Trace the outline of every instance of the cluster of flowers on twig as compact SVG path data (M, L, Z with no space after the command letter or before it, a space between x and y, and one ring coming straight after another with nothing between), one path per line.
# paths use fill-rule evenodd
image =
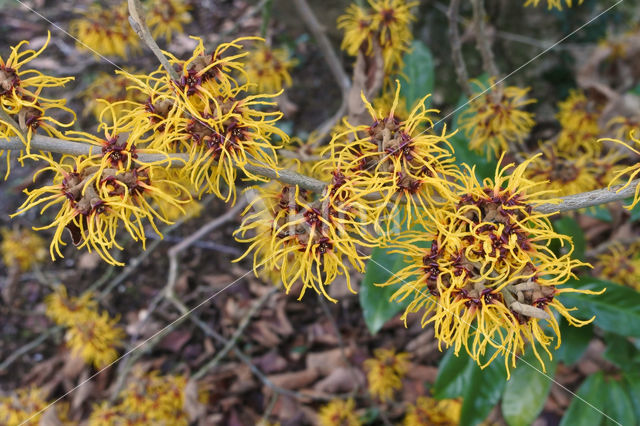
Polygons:
M368 7L362 7L355 4L350 5L345 14L338 19L338 28L344 29L345 33L341 47L352 56L357 56L360 51L366 56L372 56L376 48L381 49L386 73L391 74L402 68L403 54L408 51L413 38L410 29L410 24L415 18L411 11L413 7L417 6L419 2L407 2L403 0L368 0Z
M259 46L257 37L244 37L207 51L201 38L186 60L164 52L169 65L148 73L118 72L128 95L101 101L104 106L98 115L98 135L39 126L60 139L86 147L81 155L30 153L30 139L37 126L25 138L12 119L37 101L64 109L64 101L39 98L42 88L62 85L70 80L48 77L22 66L42 51L18 54L19 45L0 69L2 110L10 117L0 118L4 138L17 136L24 142L25 158L46 164L38 172L52 175L52 183L30 190L17 215L37 207L42 212L55 209L54 219L40 229L54 229L50 250L52 258L62 257L67 230L75 246L97 252L107 263L120 264L113 249L123 249L122 233L143 244L150 229L161 235L158 223L168 223L196 197L209 192L232 204L236 201L238 178L260 182L251 190L257 195L244 213L244 221L235 234L239 241L250 243L244 256L253 260L253 268L281 281L288 293L301 282L300 299L310 289L335 302L326 288L340 276L352 292L351 270L364 272L370 249L381 245L404 253L408 265L383 285L401 285L393 298L410 302L404 317L416 312L423 316L422 326L433 323L440 345L466 351L480 363L490 351L489 363L502 354L508 370L527 342L537 342L550 356L549 347L561 343L556 312L578 327L589 322L575 319L556 296L574 289L562 287L582 263L571 258L572 240L554 231L547 215L535 210L555 194L546 184L527 177L542 156L534 156L515 167L505 160L504 152L523 144L534 124L533 115L523 109L534 101L526 98L528 89L495 85L492 77L457 123L471 140L471 148L501 155L493 179L478 180L474 169L457 164L451 130L434 122L439 110L427 108L428 93L414 105L404 105L398 81L395 92L372 104L363 93L360 97L370 117L361 123L345 117L333 131L329 143L321 149L310 142L296 150L304 155L289 164L302 170L305 158L311 174L322 180L320 187L272 180L291 173L281 167L281 146L295 147L278 124L283 115L276 107L277 93L262 93L260 89L276 89L289 84L289 62L281 52ZM370 0L368 9L352 6L338 24L345 29L344 49L368 55L380 45L387 77L400 68L402 54L406 51L413 4L398 0ZM585 142L598 133L597 112L579 92L560 105L558 149L573 149L594 158L603 152L597 145ZM57 293L49 299L50 316L69 327L74 323L102 327L111 344L120 338L110 318L94 309L74 308L82 302ZM73 333L70 329L70 346L90 348L82 356L100 366L115 354L107 348L98 355L81 330ZM596 183L630 174L629 183L637 169L610 169L593 178ZM554 240L568 249L560 256L547 247ZM544 148L542 153L564 159L565 154ZM258 60L271 70L247 64ZM113 52L124 52L120 44Z

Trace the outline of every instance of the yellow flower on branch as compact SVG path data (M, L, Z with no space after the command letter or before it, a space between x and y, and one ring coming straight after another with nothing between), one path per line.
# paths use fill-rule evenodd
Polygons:
M410 28L410 24L415 18L411 9L418 5L418 1L410 2L403 0L368 0L368 8L363 8L353 4L348 7L345 14L338 18L338 28L343 29L345 33L341 47L351 56L356 56L360 50L367 56L372 56L375 43L381 47L385 66L385 73L390 74L402 68L402 60L403 54L409 51L409 47L413 38Z
M44 411L49 405L46 399L45 391L42 388L31 387L27 388L21 388L5 396L0 396L0 423L6 426L38 426L46 421L65 426L70 426L76 424L68 419L69 404L63 402L57 403Z
M122 341L124 334L122 330L116 327L118 320L117 318L111 318L108 313L103 311L102 313L92 312L85 319L70 326L69 327L66 335L67 345L75 355L80 357L88 364L92 364L98 369L104 367L113 361L119 356L116 348L122 346Z
M0 250L4 262L7 267L16 267L22 271L27 271L34 265L43 261L46 257L45 241L33 231L26 229L22 229L10 230L3 227L0 231L2 239L0 246Z
M571 259L573 248L570 237L555 233L547 215L535 212L535 206L547 202L547 191L539 189L541 185L526 178L525 173L533 158L514 168L512 164L496 170L495 176L480 183L471 169L461 177L461 190L450 194L449 204L435 213L435 219L426 232L408 232L401 235L395 243L411 262L384 285L403 284L391 299L411 301L404 315L405 320L410 313L423 312L422 325L434 324L436 338L446 347L453 346L457 355L462 348L481 365L487 365L500 355L504 356L506 370L515 365L517 354L523 353L525 342L537 342L551 358L549 347L555 339L545 333L549 328L556 336L556 348L560 343L560 333L554 310L572 325L581 326L592 322L575 319L556 296L568 292L595 293L561 286L574 276L573 269L587 264ZM568 246L568 253L558 256L548 246L555 241ZM416 244L431 240L430 248L421 248ZM496 350L488 360L484 359L489 347ZM544 366L536 345L532 345L535 354Z
M75 78L71 77L60 78L48 76L34 69L25 69L25 65L41 54L48 45L50 38L50 33L48 33L46 42L38 51L30 50L21 50L22 46L30 44L26 41L22 41L16 46L11 48L11 53L5 60L0 55L0 107L12 120L7 122L0 116L0 158L4 154L2 139L16 137L24 143L28 154L30 150L30 140L39 127L51 136L60 136L59 132L54 125L65 127L71 126L75 120L75 113L65 106L65 100L44 98L41 93L45 88L63 86ZM62 110L71 114L73 119L67 124L45 114L52 109ZM6 179L10 173L11 154L9 150L6 157L7 166Z
M617 170L615 174L607 186L610 188L618 182L622 177L626 178L626 182L621 187L617 189L618 192L626 188L630 185L640 172L640 163L637 163L630 166L622 168L621 170ZM640 155L640 150L621 140L608 138L603 138L598 140L598 142L603 142L607 141L616 143L622 145L630 150L636 155ZM640 201L640 185L636 185L633 201L630 205L625 207L630 210ZM640 130L636 131L631 131L628 138L631 139L633 145L637 146L640 145L640 137L636 137L636 134L640 134Z
M437 400L430 397L422 396L417 399L415 405L410 405L404 420L404 426L456 426L460 424L460 417L462 405L462 401L458 399L451 399Z
M262 181L268 180L249 170L246 165L266 167L278 171L276 149L280 147L272 142L273 136L277 136L284 142L288 141L288 136L275 125L282 116L281 112L262 111L262 107L276 105L262 99L265 95L252 95L241 98L235 96L240 94L238 90L234 90L233 94L214 100L215 110L198 111L194 109L190 110L192 118L186 119L184 128L188 138L190 159L186 166L191 175L191 181L196 188L202 188L202 193L206 190L227 201L235 202L235 182L239 168L244 172L247 178Z
M453 134L446 134L446 125L438 135L430 133L433 123L430 117L439 111L425 108L424 103L428 96L420 100L405 120L401 121L395 114L399 101L400 86L398 82L393 104L388 110L376 110L363 96L363 100L372 117L372 125L353 126L345 120L346 131L334 135L329 145L323 153L328 159L319 162L318 167L328 173L338 171L344 175L344 186L369 212L373 218L376 231L389 235L395 224L408 224L421 223L429 220L430 207L437 206L443 193L448 192L459 171L454 163L453 150L448 140ZM366 200L374 196L378 198L374 203Z
M112 119L110 114L102 114L107 105L111 105L115 112L117 118L121 117L127 109L129 103L121 101L129 101L130 103L143 102L146 100L143 94L134 90L129 90L130 81L125 75L121 74L111 75L106 73L102 73L95 79L83 93L83 96L87 105L87 108L99 121L101 116L108 120ZM100 98L107 102L99 102Z
M402 380L408 371L410 365L408 353L397 353L392 349L376 349L374 353L374 357L364 361L364 367L367 373L368 386L370 394L383 401L389 401L393 398L394 392L402 389Z
M338 399L334 399L320 409L318 416L318 422L320 426L360 426L363 424L359 417L355 412L355 401L352 399L344 400Z
M172 36L175 32L179 34L183 32L183 26L193 21L188 11L192 8L182 0L160 0L152 2L146 16L146 21L154 38L164 36L168 43L172 41Z
M622 244L616 243L609 248L605 253L599 255L594 268L600 271L600 276L610 281L633 288L640 291L640 257L638 257L638 246L636 243L625 248Z
M155 167L143 165L129 169L106 167L99 155L89 157L79 156L74 158L74 164L66 161L57 162L47 157L35 155L31 157L48 162L48 166L41 169L39 173L49 170L54 173L53 183L27 192L27 198L16 214L20 214L32 208L41 206L41 214L56 205L59 210L51 224L36 229L55 229L50 248L51 258L64 257L59 246L64 245L63 234L68 230L76 247L95 251L107 262L116 265L123 265L110 254L111 248L124 249L116 240L117 235L123 228L135 240L145 241L145 232L144 221L148 222L157 234L161 234L156 224L156 220L168 223L168 219L159 214L153 206L154 200L161 199L179 207L185 199L177 194L189 194L180 184L160 178L160 185L156 185ZM118 163L125 163L131 160L122 157L109 160ZM106 151L105 155L111 156L118 152ZM167 185L173 189L167 192Z
M371 245L372 238L366 233L366 225L370 222L349 199L343 199L340 187L345 181L338 173L323 196L313 201L309 193L296 187L274 183L264 188L256 188L257 196L244 212L245 217L242 224L235 233L237 241L251 243L246 252L237 261L253 253L253 268L257 277L259 268L264 268L268 273L279 272L287 294L298 279L302 284L299 300L303 297L307 289L312 289L333 302L337 302L327 292L325 287L332 283L338 275L344 275L349 290L355 294L350 282L349 265L360 272L364 271L366 256L358 252L357 245ZM245 238L248 232L254 235Z
M55 292L46 298L47 315L58 324L67 327L66 339L67 345L75 355L79 356L87 363L91 363L97 368L102 368L117 358L118 354L116 348L121 347L124 334L122 330L116 327L118 319L109 317L108 313L104 311L100 313L97 307L97 303L90 292L85 292L82 296L69 298L65 286L59 285Z
M562 152L554 145L547 144L541 148L542 155L534 158L526 169L526 177L536 182L546 183L546 188L552 190L554 195L563 196L594 190L600 188L597 177L601 170L594 163L592 156L585 153L573 155L569 155Z
M58 285L53 293L46 297L45 301L46 307L46 315L59 325L72 326L77 323L85 320L93 312L97 310L97 303L93 298L92 292L85 292L79 297L68 297L65 285Z
M183 376L166 375L162 376L156 371L143 374L140 370L135 370L131 381L118 396L118 403L112 404L107 402L94 406L89 419L89 426L109 426L147 424L162 424L180 426L188 426L189 419L185 409L185 389L187 385L187 379Z
M34 69L23 69L26 64L41 54L48 45L51 33L47 33L47 39L43 46L38 51L28 50L20 51L22 46L30 44L26 41L22 41L16 46L11 48L11 54L4 60L0 55L0 103L5 112L12 114L17 114L23 106L35 107L38 102L42 101L59 106L65 102L42 98L40 94L43 89L49 87L58 87L63 86L75 78L71 77L59 78L45 75Z
M620 116L615 117L610 120L607 124L607 130L614 130L614 136L616 139L620 139L624 140L630 138L631 133L640 131L640 114L632 117Z
M247 61L246 70L247 81L251 84L250 91L264 93L271 93L280 92L283 88L291 86L292 82L290 71L292 67L296 65L296 61L290 58L289 52L285 49L273 49L268 46L264 45L251 51Z
M546 0L548 10L555 9L562 10L563 1L561 0ZM539 6L540 0L526 0L524 6L526 7L531 5L535 7ZM564 0L567 7L571 8L573 5L573 0ZM581 5L584 0L577 0L577 5Z
M494 85L493 77L486 86L478 80L473 80L480 94L472 96L467 109L462 112L459 117L458 126L470 140L469 148L481 153L486 152L487 156L493 155L498 156L510 149L516 147L520 148L529 134L535 123L533 114L524 110L526 106L536 102L536 99L527 99L527 94L530 89L511 86Z
M558 137L558 148L564 152L571 153L586 152L593 155L600 154L600 146L596 141L600 133L600 128L598 122L601 112L601 107L592 100L588 99L584 93L578 90L571 90L569 96L565 100L558 103L558 112L556 116L562 127L561 133Z
M140 40L128 21L128 9L127 0L114 7L105 9L95 4L90 7L88 11L82 13L82 18L70 21L70 32L77 41L76 45L77 49L91 52L95 55L119 56L126 59L129 53L140 52Z

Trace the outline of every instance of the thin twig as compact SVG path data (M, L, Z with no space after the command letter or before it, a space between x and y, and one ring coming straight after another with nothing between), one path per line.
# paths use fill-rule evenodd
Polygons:
M138 0L128 0L129 15L130 13L129 21L133 29L140 38L150 49L158 59L167 72L173 80L178 80L179 78L177 73L170 64L152 36L146 24L143 8Z
M274 287L262 296L250 309L239 324L237 329L222 349L218 352L214 358L199 369L192 377L195 381L201 379L207 372L213 368L237 345L238 341L248 326L252 318L279 288Z
M448 31L451 48L452 59L459 85L467 96L471 98L472 92L469 82L469 78L464 58L462 54L462 44L458 28L459 12L460 0L451 0L447 14L449 25Z
M560 203L556 204L549 203L537 206L534 210L541 213L558 213L585 208L622 200L634 196L637 187L640 183L640 179L636 179L628 184L614 186L610 189L600 189L568 196L560 198Z
M213 230L233 219L237 218L248 202L247 198L242 198L237 204L222 215L204 225L198 230L168 250L167 254L169 259L169 269L167 277L167 283L163 292L163 297L169 296L173 294L177 277L179 264L178 261L178 255L204 236Z
M19 348L8 356L0 365L0 371L4 371L22 356L34 349L45 341L49 337L58 331L62 330L62 326L55 326L48 329L42 333L35 339Z
M484 6L484 0L472 0L473 10L473 18L475 33L477 47L481 55L484 69L489 75L491 77L497 77L499 73L487 34L486 25L486 12Z
M269 379L265 375L259 368L254 365L249 356L235 346L232 351L238 359L250 368L253 374L266 386L270 388L273 392L300 400L308 400L314 398L311 396L307 396L291 390L282 388L276 385ZM189 315L189 319L202 329L205 334L219 342L221 344L226 345L228 340L214 330L205 323L194 313ZM167 298L184 316L188 312L188 308L174 295Z
M64 140L42 135L33 135L30 142L30 149L33 151L45 151L53 153L75 155L73 156L88 155L102 155L102 147L86 143ZM139 153L137 159L141 162L145 162L152 163L156 162L167 161L170 167L183 167L189 158L188 154L151 154ZM0 141L0 150L25 150L26 148L23 142L17 137L12 137Z
M343 67L341 62L331 45L331 43L326 35L324 27L319 22L306 0L294 0L294 3L300 15L309 28L318 44L327 63L333 75L343 92L344 97L351 87L351 82Z

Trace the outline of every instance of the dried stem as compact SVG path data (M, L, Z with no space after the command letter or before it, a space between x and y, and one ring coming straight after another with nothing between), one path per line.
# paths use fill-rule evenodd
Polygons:
M637 187L640 183L640 179L636 179L628 184L614 186L610 189L605 188L567 196L560 198L561 202L557 204L543 204L536 207L535 210L541 213L558 213L585 208L622 200L634 196Z
M0 365L0 371L4 371L22 356L34 349L41 344L48 338L55 333L62 330L62 326L54 326L41 333L39 336L30 342L22 346L8 356Z
M172 67L152 36L149 30L144 17L144 12L139 0L128 0L129 15L130 13L129 21L133 29L140 38L150 49L158 59L167 72L173 80L178 80L179 76Z
M343 92L343 96L346 96L351 86L350 80L344 69L327 36L326 36L324 27L320 24L306 0L294 0L294 3L300 15L309 28L317 42L333 75Z
M484 6L484 0L472 0L473 10L473 20L477 47L481 55L483 64L483 69L488 73L490 77L497 77L499 73L487 34L486 23L486 12Z
M568 196L560 198L561 202L557 204L542 204L534 209L542 213L559 213L623 200L634 195L636 186L640 183L640 179L632 181L629 185L620 185L607 189L601 189ZM288 184L295 185L319 194L326 189L327 184L314 178L285 169L277 171L266 167L246 164L242 166L249 172ZM58 139L46 136L34 135L31 141L31 149L64 154L79 155L88 155L92 153L98 154L99 147L92 145ZM160 154L139 154L138 159L142 162L151 162L166 159L170 162L171 167L184 167L187 156L183 154L164 155ZM14 137L0 142L0 150L24 150L25 146L18 137ZM366 199L374 200L379 198L379 194L373 194Z
M447 14L449 25L448 33L451 46L452 59L459 84L462 89L467 96L471 98L472 92L469 82L469 78L464 58L462 54L462 44L458 28L459 12L460 0L451 0Z
M299 400L306 401L314 397L308 397L297 392L282 388L276 385L257 367L252 363L251 358L238 348L234 346L233 351L235 356L248 366L254 375L266 386L276 393L295 398ZM211 328L197 316L198 315L194 313L188 316L192 322L202 329L205 334L224 345L228 344L228 340ZM176 296L168 297L169 301L184 315L188 313L188 309Z
M195 381L201 379L208 371L216 366L235 346L249 324L252 318L262 307L278 289L277 287L273 287L270 291L264 294L250 309L241 321L237 329L222 349L218 352L214 358L199 369L192 377Z

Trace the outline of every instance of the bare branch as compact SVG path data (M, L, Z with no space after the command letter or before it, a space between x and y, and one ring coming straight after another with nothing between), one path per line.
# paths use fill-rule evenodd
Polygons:
M610 189L605 188L568 196L560 198L561 202L557 204L548 203L537 206L535 210L541 213L558 213L585 208L622 200L631 197L635 194L636 188L640 183L640 179L632 181L629 185L619 185L615 186Z
M300 15L307 25L315 38L334 77L342 89L343 95L347 93L351 85L350 80L343 67L337 55L333 49L322 25L320 24L306 0L294 0L294 3Z
M472 0L473 10L473 18L475 33L477 48L481 54L484 70L488 73L490 77L497 77L499 72L495 62L494 57L489 40L487 36L486 22L486 12L484 6L484 0Z
M462 45L458 28L459 12L460 0L451 0L447 15L449 23L449 28L448 33L451 45L452 59L459 84L466 95L470 97L472 93L465 61L462 52Z
M152 36L146 24L142 7L139 0L128 0L129 12L130 16L129 21L132 27L141 40L145 43L158 59L167 72L173 80L177 80L179 77L175 70L172 67Z

